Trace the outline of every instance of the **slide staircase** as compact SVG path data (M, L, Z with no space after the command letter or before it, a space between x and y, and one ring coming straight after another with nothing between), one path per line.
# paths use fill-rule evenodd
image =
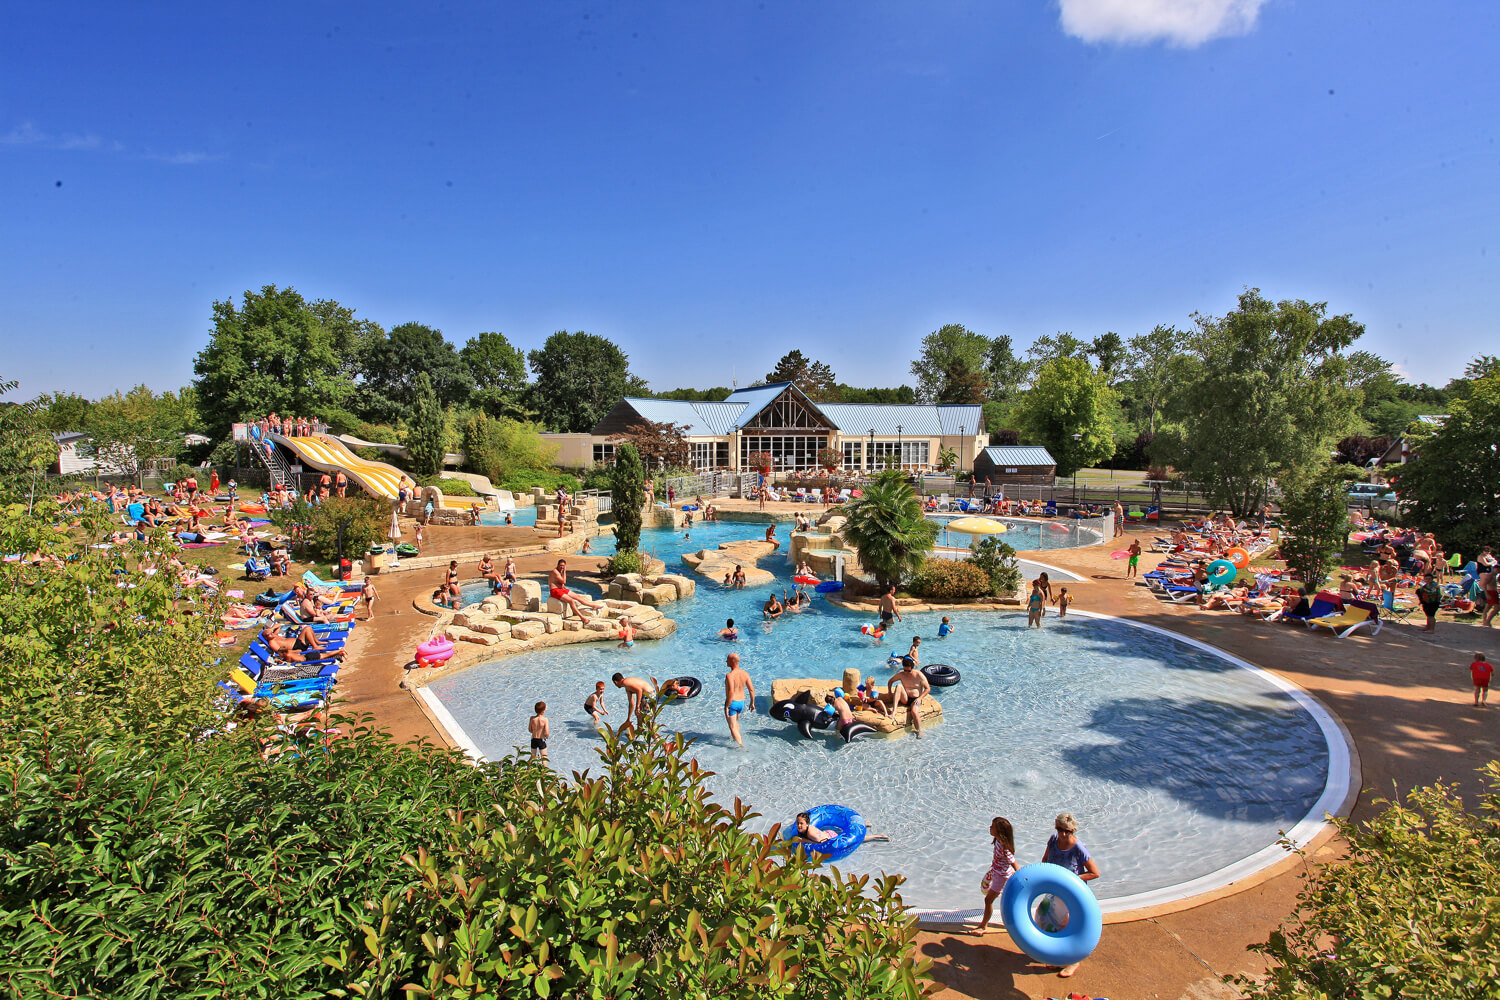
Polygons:
M320 434L303 437L288 437L278 434L270 434L272 441L292 454L303 464L314 469L332 474L342 471L355 483L371 495L394 501L398 498L402 478L410 480L402 471L386 463L370 461L357 456L341 441L331 435ZM444 507L463 509L483 505L483 501L465 497L444 496ZM411 489L421 492L413 483Z

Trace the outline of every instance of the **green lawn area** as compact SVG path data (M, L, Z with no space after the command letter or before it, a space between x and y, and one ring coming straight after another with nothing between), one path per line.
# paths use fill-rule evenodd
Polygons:
M1113 475L1109 469L1088 468L1079 470L1077 476L1079 483L1108 483L1112 482L1120 485L1143 482L1146 477L1145 471L1129 470L1114 470ZM1059 477L1059 482L1063 482L1063 477ZM1073 477L1066 477L1069 482Z

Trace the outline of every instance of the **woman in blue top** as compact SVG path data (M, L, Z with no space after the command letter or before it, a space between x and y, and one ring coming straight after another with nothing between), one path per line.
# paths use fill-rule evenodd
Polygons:
M1072 872L1085 882L1100 878L1100 870L1088 850L1077 837L1078 824L1072 814L1064 812L1058 815L1054 823L1055 831L1049 838L1042 861L1058 865ZM1065 978L1073 976L1080 963L1074 963L1061 969L1058 976Z

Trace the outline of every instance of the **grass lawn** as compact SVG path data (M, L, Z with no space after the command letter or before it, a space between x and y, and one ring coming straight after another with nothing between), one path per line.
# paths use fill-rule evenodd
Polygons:
M1077 476L1079 483L1108 483L1112 482L1121 485L1139 483L1145 480L1147 474L1143 471L1133 470L1114 470L1113 475L1109 469L1090 468L1079 470ZM1072 476L1066 478L1071 481ZM1063 481L1060 476L1059 482Z

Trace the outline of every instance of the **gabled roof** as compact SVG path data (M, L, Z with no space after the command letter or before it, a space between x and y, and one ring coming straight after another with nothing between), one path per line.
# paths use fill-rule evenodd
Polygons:
M745 407L743 402L709 402L626 397L624 401L644 419L652 422L686 425L686 436L717 436L731 433L737 425L737 417Z
M981 453L988 461L997 466L1013 467L1030 466L1056 466L1056 461L1047 449L1041 446L991 446L983 449Z
M725 401L745 404L742 412L738 414L735 427L742 427L794 383L781 382L757 386L753 386L735 390Z
M90 437L87 432L73 431L61 431L51 433L55 443L61 444L82 439L86 439Z

